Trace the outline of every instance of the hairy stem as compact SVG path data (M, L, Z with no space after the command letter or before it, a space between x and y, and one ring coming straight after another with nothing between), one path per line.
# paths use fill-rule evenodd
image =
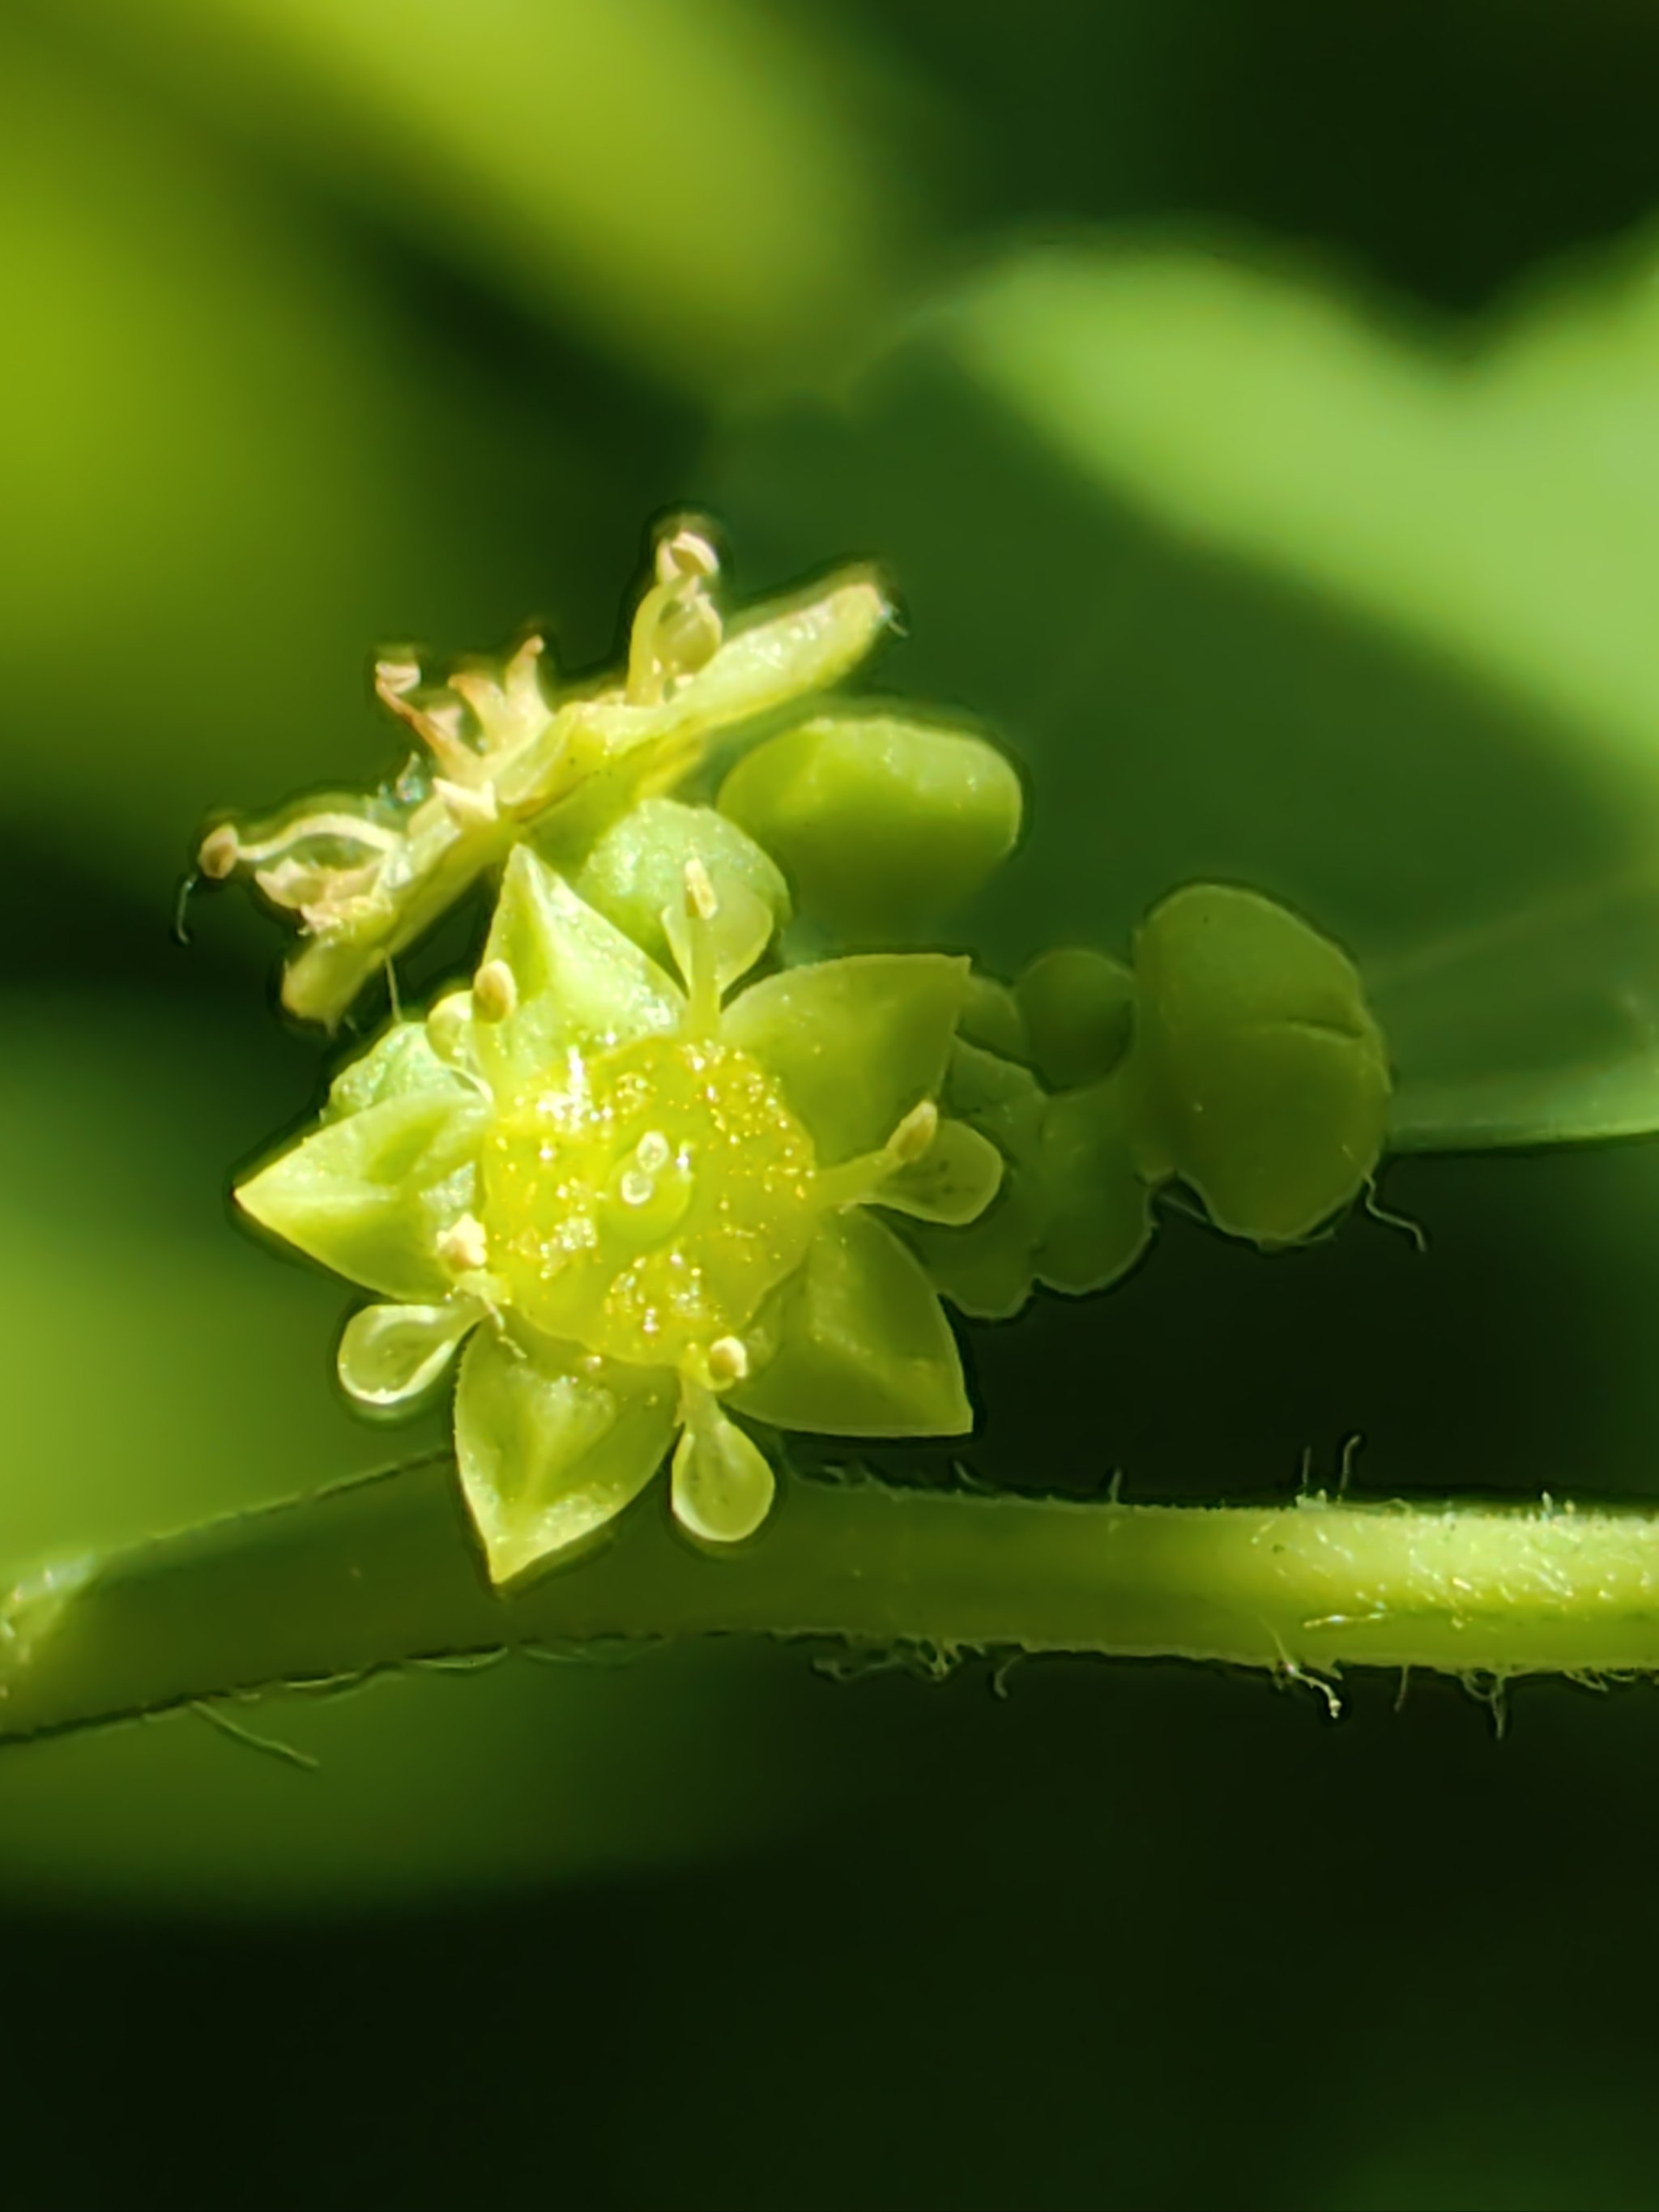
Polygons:
M1533 1507L1357 1505L1311 1498L1270 1509L1091 1504L792 1481L763 1535L733 1556L704 1557L673 1532L659 1498L638 1509L607 1551L504 1597L488 1586L465 1528L451 1464L437 1459L20 1583L0 1616L0 1738L26 1737L279 1684L345 1675L425 1656L521 1645L747 1632L891 1645L1176 1656L1313 1672L1361 1664L1470 1674L1659 1671L1659 1517L1644 1512Z

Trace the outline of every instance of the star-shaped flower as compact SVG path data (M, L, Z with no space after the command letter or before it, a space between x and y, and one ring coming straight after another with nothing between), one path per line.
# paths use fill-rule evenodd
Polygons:
M684 861L682 893L659 916L682 984L523 844L513 852L484 957L470 988L393 1027L337 1081L320 1126L240 1187L237 1198L254 1219L387 1300L354 1316L341 1343L340 1371L348 1390L369 1407L406 1405L434 1382L465 1339L455 1418L460 1479L495 1580L503 1583L592 1537L640 1492L672 1451L672 1504L682 1528L716 1545L749 1536L766 1517L775 1486L770 1466L732 1411L781 1428L885 1437L963 1434L972 1425L956 1345L923 1267L876 1209L960 1224L991 1201L1002 1170L996 1146L937 1105L969 975L967 961L932 954L857 956L776 971L723 1001L767 950L774 915L710 848Z

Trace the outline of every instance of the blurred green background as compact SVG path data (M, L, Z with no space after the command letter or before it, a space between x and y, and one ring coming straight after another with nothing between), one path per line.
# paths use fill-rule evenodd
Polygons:
M319 1485L432 1440L348 1419L329 1380L342 1291L234 1231L228 1175L311 1107L326 1055L270 1011L275 934L238 898L203 902L187 953L169 940L173 894L204 815L382 773L398 750L366 681L379 644L491 650L538 614L570 669L608 658L653 514L707 503L751 593L854 554L889 562L910 619L876 680L986 717L1030 774L1031 841L967 929L1005 967L1060 936L1121 946L1146 901L1191 874L1235 874L1298 903L1375 965L1574 897L1659 851L1659 15L1628 1L1117 1L808 0L14 0L0 18L0 424L4 1345L0 1559L18 1571ZM799 1650L731 1647L378 1680L349 1697L270 1699L246 1717L319 1764L266 1760L191 1716L0 1753L5 2174L20 2206L1654 2206L1655 1708L1650 1691L1523 1686L1504 1736L1455 1685L1355 1680L1339 1725L1312 1697L1182 1668L1029 1664L993 1697L987 1671L831 1681ZM1176 1219L1121 1290L969 1333L982 1480L1086 1493L1122 1468L1129 1498L1281 1496L1360 1431L1362 1490L1659 1492L1659 1153L1645 1146L1401 1164L1386 1195L1429 1225L1428 1259L1372 1223L1271 1262ZM1611 995L1651 1011L1628 922L1601 948ZM896 1478L948 1476L927 1452L882 1455Z

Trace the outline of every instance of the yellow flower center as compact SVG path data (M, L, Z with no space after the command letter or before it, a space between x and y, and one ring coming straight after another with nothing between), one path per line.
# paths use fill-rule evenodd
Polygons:
M800 1264L819 1218L811 1140L753 1057L714 1042L657 1036L586 1057L574 1051L542 1087L521 1096L498 1115L484 1148L483 1212L493 1272L505 1283L512 1306L534 1328L618 1361L672 1366L744 1328L766 1294Z

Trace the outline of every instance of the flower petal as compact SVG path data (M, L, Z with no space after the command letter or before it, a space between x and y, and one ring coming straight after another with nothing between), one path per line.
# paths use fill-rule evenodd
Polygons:
M1011 1165L1000 1195L982 1218L964 1227L919 1226L907 1232L932 1285L963 1313L974 1319L1000 1320L1016 1316L1030 1300L1035 1282L1035 1250L1044 1229L1043 1203L1026 1172Z
M1090 947L1061 945L1041 954L1025 967L1014 989L1027 1039L1030 1060L1051 1090L1062 1091L1104 1079L1121 1064L1132 1042L1135 1023L1136 985L1133 971L1124 963Z
M348 1064L331 1084L325 1113L331 1121L387 1101L422 1091L453 1096L470 1090L465 1079L439 1057L431 1046L425 1021L407 1020L393 1022L368 1048Z
M963 1226L924 1226L906 1231L934 1285L961 1310L976 1318L1006 1318L1020 1310L1037 1281L1072 1295L1102 1289L1127 1273L1147 1247L1152 1231L1150 1193L1139 1165L1131 1125L1133 1096L1123 1071L1098 1083L1049 1097L1023 1068L959 1045L947 1085L947 1100L969 1115L978 1133L990 1133L1006 1157L1001 1187L983 1215Z
M1102 1289L1127 1273L1146 1250L1152 1234L1151 1193L1137 1166L1130 1127L1131 1096L1121 1075L1060 1094L1047 1103L1040 1158L1049 1200L1049 1218L1034 1261L1037 1280L1073 1296Z
M387 1410L410 1405L443 1373L465 1333L481 1319L483 1309L475 1299L457 1298L441 1304L377 1304L353 1315L343 1335L337 1360L340 1380L348 1395L362 1405Z
M500 1584L592 1537L629 1504L659 1468L672 1437L678 1406L678 1379L668 1370L629 1369L543 1340L527 1352L487 1325L475 1334L463 1359L456 1405L456 1449L463 1490L486 1553L491 1580Z
M714 974L717 988L722 992L756 965L770 941L776 923L773 910L761 896L738 880L716 883L717 907L710 925L714 940ZM682 896L665 905L659 917L660 928L690 991L691 976L691 924L686 914Z
M1301 1242L1355 1199L1375 1170L1386 1140L1391 1080L1388 1054L1356 968L1342 949L1275 901L1237 885L1197 883L1180 888L1154 908L1136 934L1141 1012L1127 1075L1137 1091L1142 1168L1158 1176L1175 1171L1200 1195L1217 1228L1268 1247Z
M870 1202L927 1221L959 1225L975 1220L993 1200L1003 1179L1004 1158L995 1145L963 1121L943 1119L933 1138L920 1158L895 1171L881 1184Z
M435 1238L473 1203L477 1158L489 1108L474 1091L421 1091L391 1098L319 1127L237 1188L236 1200L253 1219L346 1278L395 1299L420 1303L445 1295L452 1279L436 1255Z
M775 926L789 920L790 903L787 884L774 861L743 830L711 808L690 806L667 798L644 799L608 829L571 873L572 887L660 963L672 957L663 918L665 907L683 912L685 863L695 855L707 869L719 902L714 925L719 951L717 968L723 987L747 971L763 950Z
M542 1075L572 1048L601 1048L674 1028L680 1017L681 1000L668 976L629 937L583 901L526 846L520 844L512 853L484 958L507 964L518 992L516 1009L499 1022L477 1024L473 1040L485 1073L498 1090L512 1090Z
M905 1114L939 1089L969 975L968 960L933 954L856 956L789 969L754 985L726 1010L722 1039L752 1054L780 1079L791 1106L813 1136L822 1165L830 1165L883 1146Z
M678 1520L693 1535L708 1543L729 1543L743 1540L758 1529L771 1509L776 1486L773 1470L757 1444L709 1399L706 1407L684 1430L674 1455L672 1474L672 1508Z
M1048 1097L1028 1068L1000 1054L958 1041L952 1054L942 1101L951 1116L958 1116L995 1145L1006 1162L998 1193L983 1214L963 1227L924 1225L906 1231L908 1240L920 1254L930 1281L961 1310L975 1318L1006 1318L1020 1310L1034 1288L1034 1252L1049 1224L1050 1211L1046 1180L1042 1173L1041 1148Z
M737 1409L780 1426L850 1436L927 1436L965 1434L973 1425L957 1346L935 1294L916 1256L886 1227L859 1209L828 1218L799 1268L763 1310L749 1339L758 1371L728 1396Z

